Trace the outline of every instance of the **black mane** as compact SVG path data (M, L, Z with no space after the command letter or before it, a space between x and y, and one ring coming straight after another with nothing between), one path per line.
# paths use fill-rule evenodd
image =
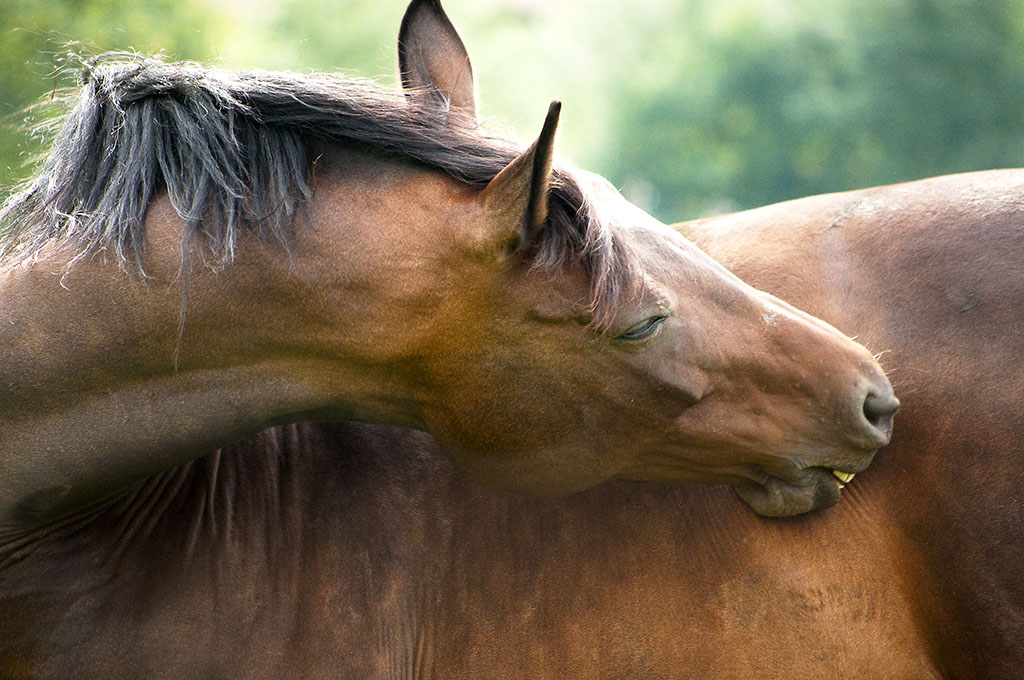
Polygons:
M95 251L112 251L123 265L133 259L140 268L146 211L153 196L165 188L190 237L197 235L219 263L232 259L237 230L246 229L287 244L304 205L312 199L310 144L320 141L359 146L385 156L421 164L481 189L520 152L513 143L483 134L474 120L440 109L430 101L388 93L370 83L323 74L256 72L237 73L193 63L172 63L123 55L104 55L81 69L81 85L68 95L68 110L56 123L57 134L36 176L0 208L0 256L24 260L54 240L74 242L80 257ZM591 278L595 323L606 322L617 300L635 278L626 249L618 236L595 220L577 183L561 172L550 200L550 227L532 254L536 265L554 269L578 260Z

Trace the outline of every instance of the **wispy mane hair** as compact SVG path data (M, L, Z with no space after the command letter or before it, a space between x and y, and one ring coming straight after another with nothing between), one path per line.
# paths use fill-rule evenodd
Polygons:
M65 92L65 113L51 121L53 140L35 175L0 207L0 259L26 260L54 241L73 244L78 259L94 252L112 252L123 266L141 267L147 206L164 189L186 228L185 244L197 239L217 263L230 262L240 229L289 244L305 205L311 200L311 144L336 143L439 170L464 183L482 188L521 151L514 143L483 133L473 119L439 109L432 101L387 92L367 82L324 75L263 72L238 73L193 63L174 63L113 53L86 62L79 71L79 86ZM590 278L594 325L606 326L619 299L633 287L638 276L622 235L600 223L571 174L557 171L549 206L549 226L529 254L533 265L554 271L577 261Z

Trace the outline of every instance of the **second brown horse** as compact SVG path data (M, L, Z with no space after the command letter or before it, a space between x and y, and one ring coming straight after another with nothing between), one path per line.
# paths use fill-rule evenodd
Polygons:
M1024 509L1018 487L1024 471L1021 361L1024 342L1024 170L943 178L901 186L813 198L677 227L753 281L798 301L839 325L861 328L870 344L887 348L884 360L904 398L900 426L874 465L848 485L838 506L784 521L757 518L728 487L611 483L564 499L522 499L491 492L456 470L430 437L414 430L358 424L306 424L273 429L129 488L89 512L3 544L0 661L7 677L209 678L398 678L560 680L566 678L747 680L906 679L1015 680L1024 664Z

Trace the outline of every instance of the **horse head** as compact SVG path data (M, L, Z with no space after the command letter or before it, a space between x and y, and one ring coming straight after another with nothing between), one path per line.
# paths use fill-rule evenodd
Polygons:
M604 179L552 160L559 105L551 106L540 136L468 202L461 221L451 220L468 266L451 282L458 292L445 304L430 340L433 350L422 364L428 387L422 397L424 423L460 465L490 486L545 495L571 492L610 479L734 484L745 503L762 515L792 515L836 503L844 481L866 468L875 452L888 442L897 399L877 362L865 349L825 323L743 283L685 239L628 202ZM472 68L462 43L437 1L414 0L406 14L398 41L403 84L412 99L427 97L454 117L475 115Z

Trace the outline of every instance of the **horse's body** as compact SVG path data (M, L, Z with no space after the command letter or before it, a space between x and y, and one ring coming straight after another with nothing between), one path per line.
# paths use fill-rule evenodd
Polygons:
M611 483L561 500L518 499L491 492L457 473L428 436L410 430L366 425L295 425L272 430L142 483L85 515L6 543L0 636L9 677L456 678L1017 678L1024 661L1024 509L1016 486L1023 468L1020 360L1024 353L1024 172L1010 171L943 178L896 187L811 198L678 227L757 284L785 295L841 326L862 328L872 346L886 348L885 363L906 401L897 433L871 470L857 477L835 509L787 520L766 521L751 514L726 487Z

